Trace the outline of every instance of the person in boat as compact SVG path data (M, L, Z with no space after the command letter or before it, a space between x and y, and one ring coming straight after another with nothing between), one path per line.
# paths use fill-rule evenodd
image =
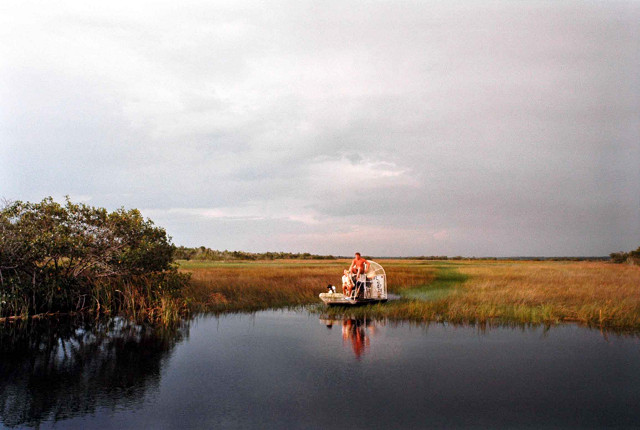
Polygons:
M342 288L343 294L346 298L350 296L353 289L353 282L350 276L349 275L349 270L345 269L343 272L342 281Z
M365 273L368 268L368 264L366 259L362 258L360 253L357 251L350 267L350 271L355 277L356 282L360 279L360 275Z
M369 265L366 259L362 258L360 253L356 251L355 256L350 267L350 271L352 275L354 281L354 285L358 295L363 283L361 279L361 275L365 274L367 270Z

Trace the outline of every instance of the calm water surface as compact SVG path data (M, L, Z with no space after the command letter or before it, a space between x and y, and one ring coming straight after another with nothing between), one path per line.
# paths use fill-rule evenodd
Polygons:
M15 326L0 327L0 425L7 427L76 428L435 428L498 428L640 427L640 342L637 337L608 335L569 324L548 330L501 328L482 331L477 328L439 325L422 326L350 320L331 321L306 312L266 311L253 314L200 317L178 330L158 331L116 319L108 322L38 323L21 330Z

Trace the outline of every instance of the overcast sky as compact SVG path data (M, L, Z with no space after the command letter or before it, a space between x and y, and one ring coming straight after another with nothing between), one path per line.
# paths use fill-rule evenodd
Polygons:
M109 208L137 208L168 231L177 245L252 251L285 251L348 255L356 251L375 256L446 255L487 256L544 255L600 255L640 247L640 2L590 1L237 1L4 1L0 2L0 198L37 201L49 195Z

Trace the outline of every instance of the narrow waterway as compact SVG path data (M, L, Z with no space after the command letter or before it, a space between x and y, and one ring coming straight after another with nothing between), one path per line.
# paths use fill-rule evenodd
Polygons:
M330 320L302 311L267 311L258 313L199 317L179 329L160 331L117 320L97 324L93 322L37 323L23 329L5 326L0 337L0 424L6 427L81 428L454 428L632 427L640 425L640 340L635 336L618 336L571 325L549 328L497 328L482 331L475 327L371 322L362 320Z

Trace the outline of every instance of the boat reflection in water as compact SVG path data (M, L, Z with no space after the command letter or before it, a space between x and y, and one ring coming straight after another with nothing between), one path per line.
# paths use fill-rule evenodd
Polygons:
M318 324L318 314L286 310L275 310L244 314L205 315L191 321L188 328L163 331L122 320L36 323L21 328L16 324L0 325L0 427L34 427L59 429L184 428L296 429L337 427L344 428L466 428L475 423L484 428L638 428L640 419L640 350L637 336L612 336L605 341L599 332L574 325L561 325L546 332L544 327L515 328L499 327L482 332L477 326L456 326L449 324L415 325L394 321L359 319L326 313Z
M172 328L154 327L134 323L121 318L113 318L102 320L88 319L47 320L7 323L0 326L0 426L39 426L44 422L53 422L93 413L103 408L114 410L120 407L129 407L141 404L149 392L158 391L161 370L177 343L184 339L188 332L187 325Z
M320 317L320 322L328 327L328 329L332 329L334 325L342 327L342 339L344 344L350 344L356 359L360 359L370 347L370 337L375 335L379 323L372 320L366 319L344 317L343 319L338 319L326 317L324 318Z

